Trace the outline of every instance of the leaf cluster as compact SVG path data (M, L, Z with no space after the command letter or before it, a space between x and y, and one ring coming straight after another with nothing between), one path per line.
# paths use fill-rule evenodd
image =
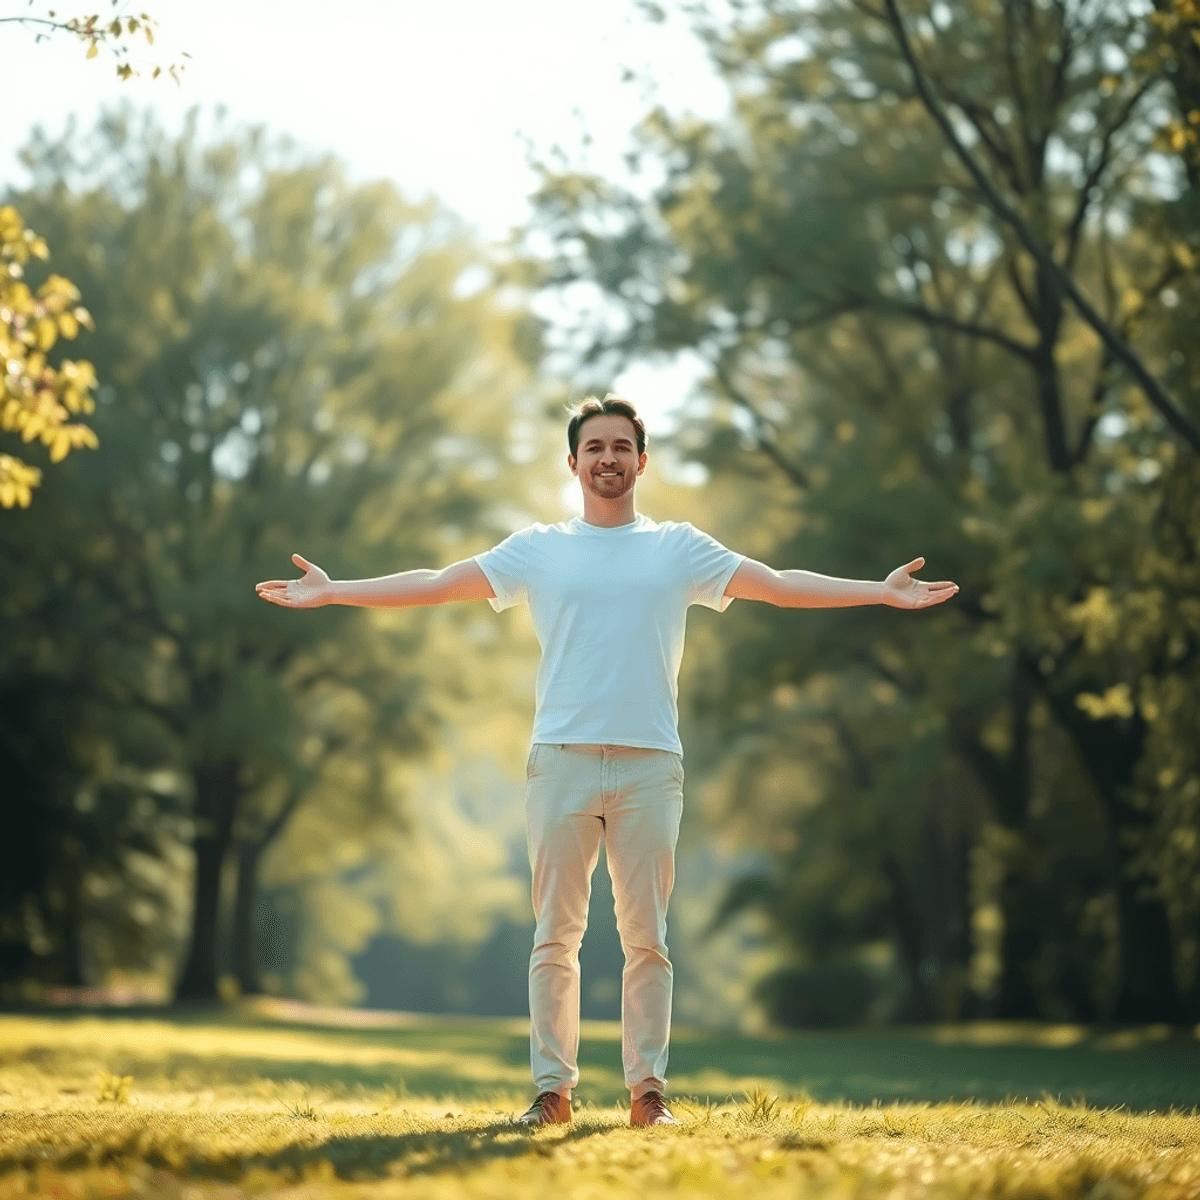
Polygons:
M80 290L62 275L50 274L34 292L24 280L25 268L31 258L46 260L50 254L46 242L25 226L18 211L10 205L0 206L0 357L5 369L3 389L0 393L0 432L17 434L25 444L39 439L48 449L50 462L58 463L73 449L98 445L93 429L71 419L94 412L93 390L98 385L91 362L66 359L54 367L46 357L60 338L75 339L80 329L94 327L89 312L79 304ZM29 506L33 489L41 480L41 471L10 454L0 454L0 507Z

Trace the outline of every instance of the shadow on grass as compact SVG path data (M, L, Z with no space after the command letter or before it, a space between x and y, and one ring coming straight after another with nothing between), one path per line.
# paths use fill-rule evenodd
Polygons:
M407 1134L340 1136L312 1145L293 1145L272 1154L209 1162L192 1162L187 1170L187 1177L230 1181L258 1168L300 1177L327 1161L339 1178L349 1181L364 1181L388 1177L412 1177L473 1169L496 1160L514 1160L532 1156L550 1157L557 1146L610 1132L613 1125L574 1122L564 1135L548 1137L506 1119L463 1129L415 1132Z
M676 1042L671 1051L672 1084L678 1091L716 1091L721 1076L769 1078L822 1102L846 1101L856 1103L1038 1100L1045 1092L1063 1101L1082 1099L1092 1106L1152 1110L1200 1107L1200 1042L1181 1036L1161 1043L1117 1050L1100 1049L1086 1041L1072 1046L995 1045L991 1046L940 1044L913 1031L894 1031L806 1034L770 1041L742 1038L704 1037Z

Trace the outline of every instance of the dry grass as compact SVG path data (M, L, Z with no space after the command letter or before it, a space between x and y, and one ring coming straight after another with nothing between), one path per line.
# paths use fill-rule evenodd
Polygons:
M1200 1197L1200 1118L1193 1111L1142 1113L1041 1100L991 1105L964 1103L826 1104L761 1083L736 1098L675 1097L680 1129L629 1130L625 1106L584 1101L571 1127L529 1133L510 1121L528 1100L523 1065L514 1064L508 1040L489 1056L482 1026L473 1034L451 1025L388 1033L241 1027L215 1022L0 1019L0 1200L15 1197L146 1197L187 1200L258 1195L319 1198L614 1197L864 1197L1156 1198ZM406 1085L363 1082L375 1068L442 1077L442 1093L408 1094Z

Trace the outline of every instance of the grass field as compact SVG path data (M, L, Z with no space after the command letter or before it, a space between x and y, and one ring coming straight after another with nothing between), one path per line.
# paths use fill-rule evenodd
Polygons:
M263 1195L300 1198L435 1197L763 1197L1076 1197L1094 1200L1200 1198L1200 1040L1158 1029L1095 1033L1073 1027L1001 1026L747 1038L676 1030L670 1091L682 1128L630 1131L619 1069L619 1029L607 1024L586 1025L573 1126L529 1133L510 1121L530 1100L524 1022L327 1013L275 1005L224 1012L25 1015L0 1016L0 1200L10 1197L148 1197L187 1200Z

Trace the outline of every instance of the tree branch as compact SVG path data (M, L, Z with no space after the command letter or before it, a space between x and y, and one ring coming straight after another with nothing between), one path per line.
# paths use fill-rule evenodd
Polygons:
M774 429L757 410L746 395L737 387L725 366L718 361L714 366L714 372L729 398L749 413L754 420L756 441L759 447L789 478L800 489L807 490L811 485L804 471L784 457L774 442ZM763 430L771 430L769 435L764 434Z
M892 30L913 78L913 83L927 110L941 129L956 155L978 185L993 213L1012 228L1025 248L1068 296L1079 313L1136 381L1147 398L1167 422L1194 451L1200 451L1200 428L1187 413L1180 409L1151 373L1139 357L1083 295L1073 278L1057 261L1026 221L1003 197L992 180L961 140L939 99L933 94L913 50L895 0L884 0Z
M1096 186L1108 165L1113 137L1129 118L1134 108L1149 89L1157 80L1157 75L1151 73L1125 104L1115 120L1104 133L1097 159L1088 171L1080 189L1078 202L1066 234L1067 246L1065 260L1068 269L1073 266L1079 243L1079 235L1089 206L1091 190Z
M911 304L883 299L883 307L902 313L930 326L945 328L956 332L994 342L1026 361L1031 361L1036 347L1019 342L998 330L967 321L963 321L944 313L936 312L918 304Z

